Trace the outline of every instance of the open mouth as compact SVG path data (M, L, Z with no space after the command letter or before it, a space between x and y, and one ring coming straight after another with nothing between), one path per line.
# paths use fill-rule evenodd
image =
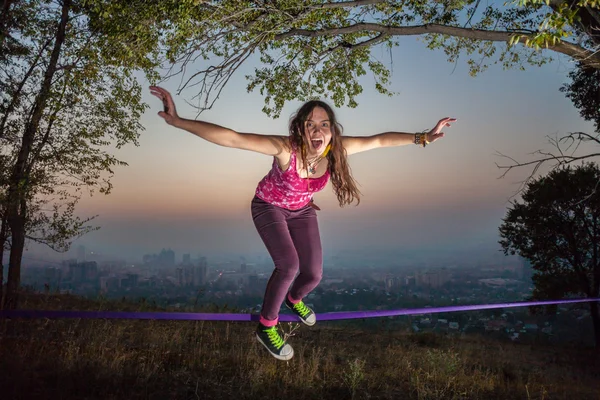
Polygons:
M318 139L313 139L312 138L311 143L314 149L318 149L322 145L323 141L324 140Z

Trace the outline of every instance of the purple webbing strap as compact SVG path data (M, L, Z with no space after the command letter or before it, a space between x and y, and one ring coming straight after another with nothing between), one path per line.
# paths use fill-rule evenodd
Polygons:
M259 321L259 314L211 313L158 312L133 312L111 311L73 311L51 310L5 310L0 312L0 318L72 318L95 319L137 319L170 320L239 321ZM489 304L452 306L421 308L412 308L396 310L383 310L334 312L317 314L317 320L324 321L358 319L421 314L441 313L517 307L578 303L600 301L600 297L583 299L555 300ZM282 314L279 318L279 322L299 322L298 316Z

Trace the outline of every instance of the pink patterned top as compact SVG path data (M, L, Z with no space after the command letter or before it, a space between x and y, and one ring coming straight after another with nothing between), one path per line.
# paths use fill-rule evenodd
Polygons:
M293 145L289 165L286 171L282 171L274 157L272 168L266 176L259 182L255 193L258 198L273 205L291 210L297 210L305 206L310 203L314 194L324 189L328 182L330 174L328 169L323 176L316 178L301 178L298 174L296 167L296 147Z

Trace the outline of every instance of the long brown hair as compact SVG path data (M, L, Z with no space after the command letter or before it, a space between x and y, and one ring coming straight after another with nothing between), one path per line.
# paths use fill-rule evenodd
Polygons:
M322 101L316 100L311 100L306 103L294 114L290 120L289 128L290 132L290 140L300 152L303 165L307 166L307 153L305 143L305 123L315 107L319 107L325 110L329 118L331 133L332 131L331 147L326 157L328 161L328 169L333 187L341 208L347 204L351 204L355 199L359 205L361 192L357 189L357 183L352 176L350 167L347 161L347 153L343 146L341 137L343 132L343 127L338 123L333 110L329 105Z

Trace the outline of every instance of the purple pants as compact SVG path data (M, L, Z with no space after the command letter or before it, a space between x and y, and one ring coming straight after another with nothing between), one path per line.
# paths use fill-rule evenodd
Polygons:
M258 232L266 247L274 263L275 268L267 284L261 314L261 322L272 321L267 325L273 325L277 323L280 308L289 290L289 296L292 302L299 301L318 285L322 277L323 263L322 249L316 213L315 209L308 205L298 210L289 210L270 204L255 196L252 201L251 206L253 220ZM295 280L294 279L298 271L300 272Z

